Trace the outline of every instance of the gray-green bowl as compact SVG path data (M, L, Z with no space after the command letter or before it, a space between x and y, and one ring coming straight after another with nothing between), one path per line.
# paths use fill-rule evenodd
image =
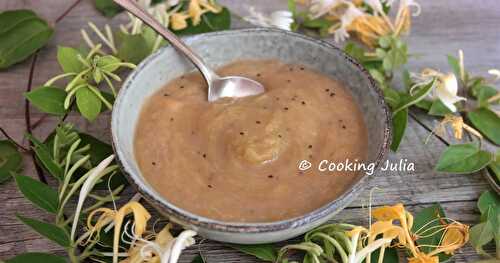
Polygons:
M206 238L226 242L247 244L276 242L297 236L326 222L350 203L368 182L370 176L365 175L351 188L346 190L340 197L324 206L302 216L280 221L264 223L251 223L223 222L196 215L172 204L158 193L154 189L143 177L134 157L133 144L135 128L141 108L147 98L169 81L183 74L194 70L192 64L168 45L147 58L130 74L119 93L112 112L112 139L118 161L131 184L158 210L172 221L194 230ZM245 29L196 35L185 38L186 42L214 68L242 59L277 59L287 63L300 63L334 78L342 82L348 87L364 114L364 118L369 134L368 161L373 162L378 166L385 160L391 136L390 115L381 91L364 68L340 49L326 42L314 39L298 34L280 30L262 29Z

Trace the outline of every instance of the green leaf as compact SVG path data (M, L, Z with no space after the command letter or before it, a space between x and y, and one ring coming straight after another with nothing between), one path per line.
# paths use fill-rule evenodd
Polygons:
M481 150L478 145L470 143L472 144L462 144L450 145L443 153L438 161L435 169L440 172L456 173L460 174L465 173L472 173L477 171L483 168L489 164L492 160L493 156L490 152Z
M477 205L481 213L481 214L485 214L490 206L500 208L500 196L497 194L491 191L486 191L481 194Z
M433 102L431 100L425 99L423 99L421 100L415 104L414 105L419 108L424 110L429 111L432 106Z
M92 121L96 119L100 112L102 106L102 102L96 94L91 91L88 87L81 87L76 93L76 103L80 112L87 120Z
M441 239L444 231L434 231L442 224L446 217L443 208L439 204L435 204L431 206L421 210L415 215L414 219L414 223L412 228L412 232L416 233L425 233L425 237L422 237L416 240L417 245L428 245L421 247L421 252L428 253L436 248L435 246L439 245ZM444 262L452 256L443 253L439 253L439 262ZM432 235L430 234L435 233Z
M389 48L389 47L391 44L391 38L388 36L382 36L384 37L380 37L378 41L380 47L385 48Z
M116 71L119 67L118 63L122 62L120 60L120 59L110 55L106 55L98 58L97 61L96 66L105 71L112 72Z
M35 219L24 217L16 213L16 217L25 224L29 226L34 230L41 235L65 248L70 247L70 242L68 236L64 230L56 225L40 221Z
M0 140L0 184L6 181L11 178L12 174L19 172L22 168L22 155L18 151L16 146L11 142L7 140Z
M470 228L470 233L469 231L471 245L474 247L477 253L483 255L487 255L487 253L481 248L485 245L492 241L494 237L494 231L493 227L489 221L484 221L486 222L481 223Z
M209 32L225 30L230 29L231 23L231 14L227 8L223 8L220 13L214 13L210 12L203 15L201 21L197 26L193 26L191 20L188 21L188 27L184 29L180 30L172 30L175 34L180 35L187 35L204 33Z
M231 244L227 244L231 247L246 254L248 254L257 257L257 258L262 260L271 262L275 262L277 258L277 252L274 248L272 244L263 244L249 245Z
M0 69L4 69L27 58L37 50L45 45L51 37L53 33L53 29L49 27L45 21L33 14L35 13L24 10L14 10L0 13L0 40Z
M311 19L307 17L306 18L301 25L304 27L313 29L330 28L334 23L331 21L321 17L319 18Z
M435 116L444 116L447 114L453 113L452 112L448 107L444 105L440 99L436 99L438 100L433 101L431 106L428 111L428 114Z
M399 263L399 257L396 248L386 247L384 253L384 257L382 261L382 263ZM378 262L379 255L380 251L380 249L376 249L371 255L371 261L369 262L374 262L374 263ZM366 262L366 261L367 260L363 261Z
M384 97L385 100L388 105L393 109L399 105L401 100L400 94L395 90L391 88L387 87L388 88L383 89ZM373 73L377 72L379 71L375 71ZM369 71L372 72L372 70Z
M458 79L460 76L460 67L458 59L450 55L448 55L447 58L449 66L451 67L453 72Z
M119 40L119 43L117 56L124 61L129 62L134 64L138 64L146 57L152 52L146 40L143 35L139 34L133 35L125 34L120 32L116 35Z
M361 62L363 62L365 58L364 52L365 53L364 49L355 43L353 42L347 42L347 43L344 48L344 51L348 54Z
M35 18L37 18L37 16L33 11L29 10L12 10L10 11L6 11L2 13L0 13L0 34L2 34L12 29L22 22Z
M67 93L63 90L55 87L47 86L43 86L24 94L25 97L36 107L41 111L47 113L55 115L63 115L67 112L64 106L64 101L66 97Z
M123 9L117 4L112 1L114 0L94 0L94 5L99 12L105 16L110 17L112 17L119 13L123 11ZM154 4L161 2L165 0L152 0L153 5Z
M294 0L288 0L287 6L289 11L294 15L297 13L296 1Z
M199 254L195 256L191 262L192 263L205 263L205 261L201 255Z
M52 213L56 213L59 205L58 199L58 195L56 191L47 185L30 177L21 175L16 175L15 178L18 187L25 197L38 207L48 212Z
M100 162L113 153L112 146L88 134L83 133L79 133L82 145L90 145L89 153L91 157L90 156L90 161L93 167L97 166ZM113 189L121 185L128 185L128 182L122 173L118 172L114 174L110 182L109 181L109 186ZM106 176L102 181L95 186L96 189L108 189L108 180Z
M115 15L119 13L123 10L119 5L115 3L111 0L95 0L94 3L95 6L98 11L102 14L109 17L113 17Z
M36 262L51 263L67 263L67 261L65 258L55 255L46 253L36 252L28 252L30 253L26 253L18 255L5 261L5 263L32 263Z
M62 69L65 73L80 73L85 67L82 62L78 59L78 55L82 55L78 50L70 47L58 46L57 55L58 62Z
M393 137L392 142L390 147L392 151L396 152L397 151L402 140L404 136L407 125L408 119L408 110L407 108L405 109L400 111L395 115L394 115L392 119L393 131Z
M489 164L489 169L490 167L491 172L495 174L497 179L497 183L500 184L500 156L499 149L496 154L495 160Z
M432 89L434 85L436 80L434 78L434 80L420 88L418 90L415 94L411 95L407 94L406 96L402 96L401 102L400 103L393 112L393 115L400 111L413 105L424 99L429 93Z
M490 105L490 103L488 101L488 99L496 95L498 92L495 88L488 86L480 86L478 89L478 96L477 96L479 107L489 107Z
M406 69L404 69L402 73L402 80L405 88L407 92L411 89L411 87L413 84L411 79L410 72Z
M63 176L63 171L61 167L54 161L49 149L41 142L31 135L28 134L27 136L34 145L34 148L35 154L38 159L42 164L45 169L53 176L58 180L62 180Z
M480 108L475 110L468 113L467 117L476 128L489 139L496 144L500 146L500 117L490 110L486 108Z

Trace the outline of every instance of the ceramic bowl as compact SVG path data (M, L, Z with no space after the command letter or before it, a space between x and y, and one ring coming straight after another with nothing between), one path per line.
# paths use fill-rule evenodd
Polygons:
M124 173L145 199L172 221L194 230L206 238L226 242L246 244L276 242L297 236L324 223L345 207L353 200L366 184L371 176L364 176L335 200L311 212L295 218L280 221L264 223L250 223L224 222L202 217L175 206L157 192L143 177L134 157L133 144L135 128L143 104L149 96L171 80L183 74L194 70L194 66L171 47L167 46L148 57L129 75L118 95L112 113L112 139L118 161ZM375 163L378 167L385 159L391 135L390 115L381 91L363 67L340 49L326 42L314 39L298 34L284 31L267 29L245 29L196 35L184 39L211 67L216 68L237 60L246 59L277 59L287 63L300 63L340 81L348 87L363 113L369 134L368 161Z

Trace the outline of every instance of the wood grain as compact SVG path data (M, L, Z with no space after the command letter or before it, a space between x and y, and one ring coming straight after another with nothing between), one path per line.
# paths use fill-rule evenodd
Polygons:
M471 72L484 74L487 69L500 67L500 32L498 28L500 21L500 6L496 0L470 1L466 0L444 1L421 1L422 14L413 21L412 34L409 38L410 52L415 55L410 61L409 66L410 70L417 71L425 67L431 67L446 71L450 71L446 64L446 54L455 54L460 47L465 53L465 65ZM380 189L373 192L372 202L374 206L402 202L414 212L427 205L438 202L442 204L448 216L473 225L479 217L476 207L476 201L481 192L489 188L487 183L479 174L457 175L436 173L433 168L444 147L442 142L431 138L427 144L423 144L429 133L414 121L410 120L408 132L398 153L389 155L390 160L397 161L404 159L416 163L416 171L411 173L399 172L384 172L374 176L369 188L376 187ZM40 237L16 220L15 213L50 220L50 216L31 206L20 194L12 181L0 186L0 259L5 259L26 251L51 251L63 255L64 251L51 242ZM78 46L82 43L78 30L87 26L86 21L91 20L99 26L108 23L115 25L124 20L123 15L110 20L99 15L94 9L90 0L81 3L65 18L56 26L56 34L47 47L40 52L35 72L34 87L40 85L50 77L60 72L55 56L57 45ZM29 60L0 73L0 126L17 140L26 144L23 138L24 128L23 92L27 83ZM182 256L181 262L188 262L200 250L209 262L258 262L251 257L235 251L218 242L204 240L201 244L190 249ZM50 21L54 21L73 1L55 0L24 0L22 1L0 1L0 10L24 8L33 9ZM234 12L241 15L247 15L247 6L255 6L257 10L266 12L286 8L286 0L252 0L248 1L232 0L219 0ZM346 209L336 216L333 220L361 224L367 224L368 188ZM101 117L94 123L87 123L77 116L70 116L69 120L76 122L79 128L109 140L109 114ZM471 247L466 247L454 257L454 262L472 262L479 259ZM56 120L48 118L34 132L40 136L45 136L53 129ZM36 177L31 161L26 157L24 169L24 174ZM234 17L233 28L248 27L249 25ZM43 115L33 109L33 123ZM430 125L436 125L432 120L425 120Z

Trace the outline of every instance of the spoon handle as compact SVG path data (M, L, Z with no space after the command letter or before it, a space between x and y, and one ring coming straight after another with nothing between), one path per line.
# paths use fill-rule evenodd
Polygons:
M199 69L209 85L214 80L218 78L217 74L208 67L201 57L194 52L179 38L173 33L167 29L161 24L153 17L142 8L141 8L135 0L114 0L114 2L121 6L126 10L134 15L148 25L159 34L169 41L171 45L181 52Z

